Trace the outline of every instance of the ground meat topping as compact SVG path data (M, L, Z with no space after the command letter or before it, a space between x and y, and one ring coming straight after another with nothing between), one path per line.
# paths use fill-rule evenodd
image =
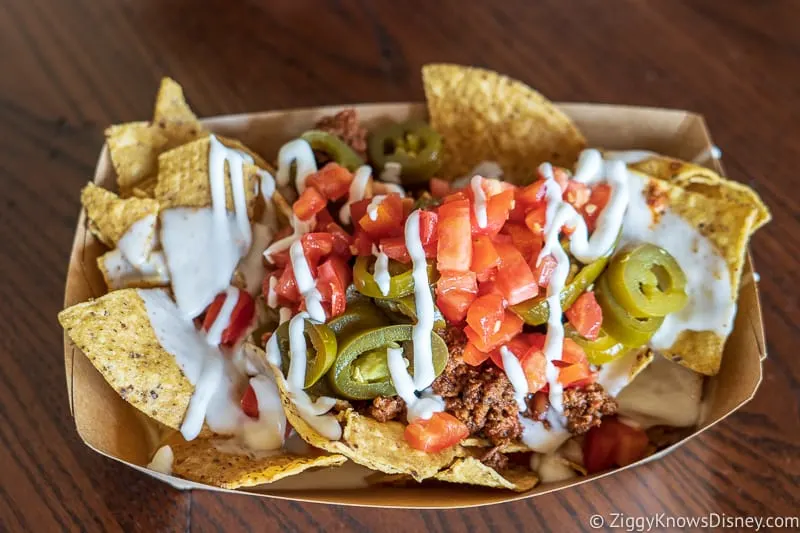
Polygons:
M399 418L404 418L406 413L406 405L403 399L398 396L389 397L379 396L373 399L372 403L367 409L367 414L379 422L385 422Z
M509 464L509 458L501 452L499 447L495 446L488 451L481 459L481 462L497 471L505 470Z
M599 425L602 416L615 414L617 410L617 402L609 396L600 384L593 383L583 388L571 388L563 390L563 399L564 415L567 419L567 429L574 434L582 434L588 431L591 427Z
M337 136L352 148L362 159L366 160L367 140L367 130L360 124L355 110L351 108L337 113L336 115L323 117L315 126L315 129L327 132Z
M519 409L514 396L514 389L504 372L488 362L476 367L463 363L461 356L466 341L462 331L455 328L448 328L442 335L449 348L450 356L445 370L432 384L433 392L445 398L446 411L466 424L471 434L487 438L496 446L518 439L523 431L518 417Z

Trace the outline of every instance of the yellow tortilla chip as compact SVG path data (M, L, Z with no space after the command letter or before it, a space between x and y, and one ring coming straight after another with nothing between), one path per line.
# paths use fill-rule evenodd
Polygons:
M710 196L689 190L665 181L650 179L650 194L665 195L670 209L694 227L711 242L727 264L731 283L731 293L733 298L737 297L740 280L746 255L748 239L758 212L755 206L719 196ZM706 375L714 375L719 371L725 339L711 331L686 331L681 333L674 345L666 350L658 350L662 354L691 369Z
M507 453L528 452L531 450L527 446L520 442L510 442L500 446L498 451L501 453ZM493 446L489 440L477 437L471 437L462 441L461 445L465 447L486 448L492 448Z
M422 75L431 126L442 135L444 140L442 177L456 178L466 174L481 161L496 161L502 168L506 179L522 185L535 179L538 165L547 161L560 166L571 167L586 144L584 137L567 116L540 94L524 84L488 70L447 64L431 64L423 67Z
M532 489L538 482L538 476L530 469L518 468L505 470L502 474L472 457L458 458L451 466L435 475L434 478L441 481L507 489L522 492Z
M149 288L167 286L169 282L169 275L162 252L155 252L151 254L148 263L142 267L144 272L139 270L125 258L119 249L114 249L97 258L98 267L109 290L116 290L126 288ZM155 265L163 265L163 268L158 269Z
M295 475L312 468L339 466L348 460L341 455L299 456L280 452L259 454L253 457L247 455L231 454L220 451L216 444L223 442L226 438L217 436L212 438L198 438L192 441L171 445L174 453L173 474L192 481L229 489L254 486L273 482Z
M632 169L679 186L689 191L699 193L712 198L719 198L728 202L749 206L756 210L756 215L751 229L752 233L771 220L771 214L761 198L753 189L741 183L723 178L713 170L688 162L664 156L649 158L631 165Z
M114 246L131 226L134 223L148 216L157 216L159 209L159 204L156 200L135 198L121 199L115 194L90 182L82 191L81 200L91 224L90 229L103 243L109 246Z
M117 174L117 182L122 196L126 197L130 195L136 185L156 175L158 166L157 156L165 149L168 144L169 139L163 131L147 122L136 122L110 126L105 131L106 138L112 163Z
M136 186L132 188L130 195L137 198L155 198L155 188L157 184L157 177L153 176L155 177L148 178L141 182Z
M206 207L211 205L211 189L209 177L209 161L210 137L205 137L159 155L159 166L158 183L155 189L156 198L164 209L175 207ZM257 186L260 180L256 165L244 164L245 190L249 216L253 218ZM227 210L234 210L229 171L226 164L225 177ZM219 139L228 146L227 140Z
M461 446L455 446L437 453L427 453L411 448L406 442L403 436L405 426L398 422L390 422L382 423L368 417L360 415L350 408L339 415L344 428L341 441L332 441L322 436L303 420L290 398L281 370L273 367L287 419L300 436L311 445L329 452L341 454L357 463L387 474L407 474L419 481L432 477L452 463L455 458L467 454Z
M60 312L58 318L66 333L75 345L84 353L105 379L123 399L144 413L161 423L174 429L179 429L195 387L185 377L172 355L162 348L151 326L145 306L136 289L125 289L111 292L100 298L72 306Z
M197 139L206 133L196 116L186 102L182 87L170 77L163 77L156 98L153 119L154 124L165 131L172 147Z

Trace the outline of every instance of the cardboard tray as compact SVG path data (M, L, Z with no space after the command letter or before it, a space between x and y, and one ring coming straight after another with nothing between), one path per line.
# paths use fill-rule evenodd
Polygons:
M158 426L128 404L111 388L83 354L64 336L66 377L70 407L79 436L93 450L182 489L225 490L149 471L145 467L157 444ZM458 508L519 500L591 481L617 471L537 487L524 493L447 484L422 485L414 488L386 487L365 487L362 470L349 464L337 469L306 473L255 489L234 491L297 501L398 508ZM712 144L703 117L686 111L608 105L566 104L560 106L575 122L588 139L589 145L613 149L646 149L689 161ZM703 414L698 428L687 438L629 467L658 459L729 415L753 397L762 378L762 360L766 356L761 313L756 283L742 283L734 330L728 340L720 373L706 381ZM282 144L313 125L319 118L343 109L339 106L216 117L204 121L209 130L238 139L269 160L273 158ZM106 289L95 260L106 248L87 231L85 212L80 212L69 264L65 295L65 307L106 293ZM416 103L354 105L367 128L388 120L402 120L412 117L426 117L425 105ZM116 178L105 146L99 157L94 177L95 184L114 189ZM753 266L749 256L744 269L744 279L752 279ZM723 173L718 161L713 161L715 171Z

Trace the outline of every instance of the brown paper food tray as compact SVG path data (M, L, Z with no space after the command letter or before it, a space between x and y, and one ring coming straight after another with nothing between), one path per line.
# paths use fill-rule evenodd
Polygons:
M68 394L78 433L87 445L98 452L180 488L220 489L152 472L144 468L155 448L156 425L129 405L111 388L83 354L65 336L65 359ZM305 473L290 479L244 492L257 495L302 501L369 506L408 508L457 508L518 500L587 482L614 472L538 487L524 493L447 484L433 484L411 488L391 487L345 488L348 476L361 476L346 466L324 475L327 479L323 481L319 473ZM689 160L712 145L703 117L686 111L621 106L582 104L566 104L559 106L573 118L592 146L614 149L646 149ZM691 436L629 467L661 457L732 413L753 397L762 378L761 362L765 354L762 321L756 283L742 284L734 330L728 341L719 375L707 380L701 424ZM204 122L214 132L237 138L269 160L273 158L282 144L313 125L320 117L339 111L341 106L216 117ZM83 211L79 218L69 264L65 295L66 306L102 295L106 289L95 260L105 249L87 230ZM425 105L412 103L355 105L367 128L383 121L425 116ZM114 189L115 180L107 149L103 147L93 179L96 183ZM748 256L744 270L746 279L752 279L753 264ZM323 485L330 488L331 477L338 480L339 488L320 489ZM723 173L718 161L714 161L715 170Z

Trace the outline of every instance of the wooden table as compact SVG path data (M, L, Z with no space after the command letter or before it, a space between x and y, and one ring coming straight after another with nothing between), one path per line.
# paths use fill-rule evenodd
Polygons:
M1 530L232 530L439 531L554 530L586 528L591 514L657 515L787 515L798 512L800 456L800 310L796 278L800 265L800 207L798 160L800 156L800 5L796 0L613 1L541 0L534 2L423 1L418 2L187 0L3 0L0 4L0 174L2 181L0 224L3 318L0 322L0 525ZM65 395L61 331L54 317L61 306L68 253L79 207L79 189L90 178L106 124L149 118L157 82L164 73L179 79L200 116L348 102L422 100L419 67L429 61L451 61L490 67L528 82L555 100L619 103L687 109L705 114L732 177L755 186L773 210L774 222L757 234L751 248L759 271L769 353L762 387L753 403L664 460L583 487L514 504L460 511L401 511L300 504L205 492L182 493L92 452L81 443L74 430Z

